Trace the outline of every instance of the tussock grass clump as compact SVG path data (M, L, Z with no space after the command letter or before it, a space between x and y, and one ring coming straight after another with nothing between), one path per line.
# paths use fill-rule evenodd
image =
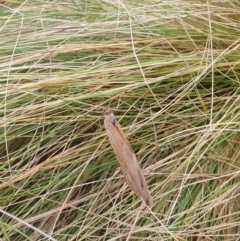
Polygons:
M240 122L239 38L240 4L236 1L199 1L86 1L0 1L0 52L1 144L0 211L1 215L0 236L2 240L190 240L237 240L239 236L240 208L239 204L240 142L239 128ZM153 200L153 209L146 207L138 196L134 195L125 183L103 127L103 111L107 108L113 109L134 150L145 175Z

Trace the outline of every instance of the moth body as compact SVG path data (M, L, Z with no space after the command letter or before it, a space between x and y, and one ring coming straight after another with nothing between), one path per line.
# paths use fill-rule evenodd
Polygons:
M139 165L136 157L127 139L115 117L112 110L106 110L104 114L105 116L104 123L107 134L109 138L110 143L115 154L123 174L127 183L132 190L143 199L148 206L152 207L152 199L150 194L145 180Z

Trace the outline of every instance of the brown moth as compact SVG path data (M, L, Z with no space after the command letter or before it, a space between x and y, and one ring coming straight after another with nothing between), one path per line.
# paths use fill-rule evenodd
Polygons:
M104 123L109 140L114 152L115 153L122 172L129 187L133 190L135 194L139 195L145 202L148 206L152 207L152 200L146 183L139 165L136 157L128 141L119 124L115 118L113 111L108 109L104 114L105 116Z

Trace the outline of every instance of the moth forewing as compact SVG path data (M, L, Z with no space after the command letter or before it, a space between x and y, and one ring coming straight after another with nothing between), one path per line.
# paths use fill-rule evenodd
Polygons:
M116 156L122 172L129 187L138 195L142 197L142 198L148 206L152 206L152 200L146 183L136 157L127 139L115 117L111 110L106 110L104 114L105 114L104 124L106 129L107 134L109 138L110 143Z

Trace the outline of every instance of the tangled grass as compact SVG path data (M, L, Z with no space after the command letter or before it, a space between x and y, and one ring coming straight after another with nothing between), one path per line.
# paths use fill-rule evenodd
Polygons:
M0 226L0 240L100 240L153 240L230 241L239 239L240 207L239 202L240 176L240 137L239 133L240 101L239 59L240 53L240 2L232 0L157 1L141 0L91 1L87 0L62 1L0 1L0 20L1 127ZM112 108L128 137L145 175L154 203L153 208L149 210L125 183L114 154L110 147L103 125L103 110L107 108Z

